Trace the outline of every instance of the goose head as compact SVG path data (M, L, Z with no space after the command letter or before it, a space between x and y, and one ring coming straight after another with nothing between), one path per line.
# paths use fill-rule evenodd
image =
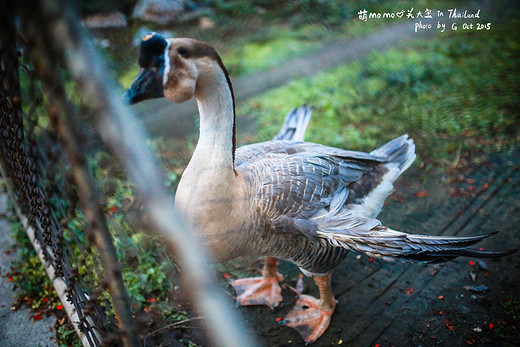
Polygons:
M207 94L209 90L215 89L215 84L222 84L230 90L232 99L232 89L228 74L219 56L212 46L198 40L187 38L176 38L166 39L156 33L150 33L142 39L140 46L139 63L141 70L130 87L125 93L123 97L127 103L134 104L147 99L164 97L170 101L177 103L185 102L193 97L202 98Z

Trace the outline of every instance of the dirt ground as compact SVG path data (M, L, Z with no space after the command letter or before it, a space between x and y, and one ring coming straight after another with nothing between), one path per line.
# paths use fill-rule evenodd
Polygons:
M520 251L507 257L496 259L459 258L446 264L432 265L401 263L388 263L353 253L333 271L332 286L339 303L328 330L313 346L343 345L352 346L464 346L487 346L516 345L520 338ZM395 193L388 199L379 219L392 228L408 232L436 235L472 235L496 231L500 232L475 246L490 249L520 248L520 234L517 229L520 218L520 149L513 149L506 153L496 154L480 165L454 177L435 175L417 168L412 168L399 179ZM290 328L278 325L275 318L284 316L297 298L284 288L284 305L272 313L266 307L243 307L239 309L249 329L254 332L263 346L297 346L305 344L298 334ZM279 269L285 276L285 285L295 286L299 271L294 265L283 262ZM306 279L306 294L318 295L317 290L311 279Z

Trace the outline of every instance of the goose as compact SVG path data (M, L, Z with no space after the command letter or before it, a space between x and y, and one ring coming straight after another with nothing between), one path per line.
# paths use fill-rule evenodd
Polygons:
M195 232L199 234L217 263L241 256L257 255L267 257L261 277L234 280L231 284L237 292L237 305L265 305L276 308L282 300L280 285L282 277L277 270L277 258L296 264L306 276L312 276L319 290L319 299L302 293L281 323L297 330L306 343L312 343L324 333L329 325L336 303L331 286L331 270L342 262L350 251L357 251L389 261L397 260L424 263L446 262L459 256L498 257L510 254L516 250L500 251L477 250L468 247L495 233L472 236L435 236L404 233L385 226L376 218L386 198L393 190L393 183L416 159L414 142L407 134L394 139L369 153L341 149L303 141L305 121L289 136L236 148L235 103L231 81L220 57L209 44L190 38L166 38L151 32L141 42L139 56L140 72L123 97L129 105L148 99L163 97L176 104L196 98L200 120L200 134L194 153L180 180L175 198L176 207L184 216Z

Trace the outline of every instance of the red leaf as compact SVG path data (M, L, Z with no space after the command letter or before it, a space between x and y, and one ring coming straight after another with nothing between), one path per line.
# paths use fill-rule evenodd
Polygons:
M57 308L55 309L62 310L63 309L63 305L59 305L55 307Z
M469 261L469 265L472 266L475 264L474 261Z
M444 318L443 325L451 331L453 332L455 329L453 324L450 320L446 318L445 320Z
M494 326L494 324L493 323L489 323L489 325L488 325L490 330L493 330Z
M282 317L277 317L276 320L278 322L280 322L282 319Z
M445 298L443 297L445 296L442 295L438 296L439 301L440 300L443 300Z
M410 287L406 289L406 295L410 295L412 292L413 294L414 288L412 287Z
M370 258L369 261L372 262L374 261L374 258Z
M474 180L472 179L468 179L466 180L468 184L473 184L474 182Z
M158 300L155 298L151 298L145 301L152 303L150 302L155 302Z
M418 191L415 195L418 197L427 197L428 195L426 191L424 190L420 190L422 191Z

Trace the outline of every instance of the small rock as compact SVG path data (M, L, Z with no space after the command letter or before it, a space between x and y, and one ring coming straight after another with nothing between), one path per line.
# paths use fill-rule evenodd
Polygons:
M110 41L107 39L100 39L94 38L94 40L95 44L105 49L110 47L111 45Z
M485 271L489 270L488 269L486 262L482 260L477 260L477 263L480 268Z
M208 17L201 17L199 20L199 27L202 29L210 29L214 28L216 24L215 23L213 20Z
M175 21L184 10L184 0L139 0L135 6L132 15L135 18L145 21L163 25Z
M89 16L82 21L83 25L87 28L92 29L121 28L127 27L127 18L122 12L118 11L113 11L111 12L103 13Z
M478 293L484 292L490 289L486 286L484 285L480 285L478 286L464 286L463 289L471 291Z

